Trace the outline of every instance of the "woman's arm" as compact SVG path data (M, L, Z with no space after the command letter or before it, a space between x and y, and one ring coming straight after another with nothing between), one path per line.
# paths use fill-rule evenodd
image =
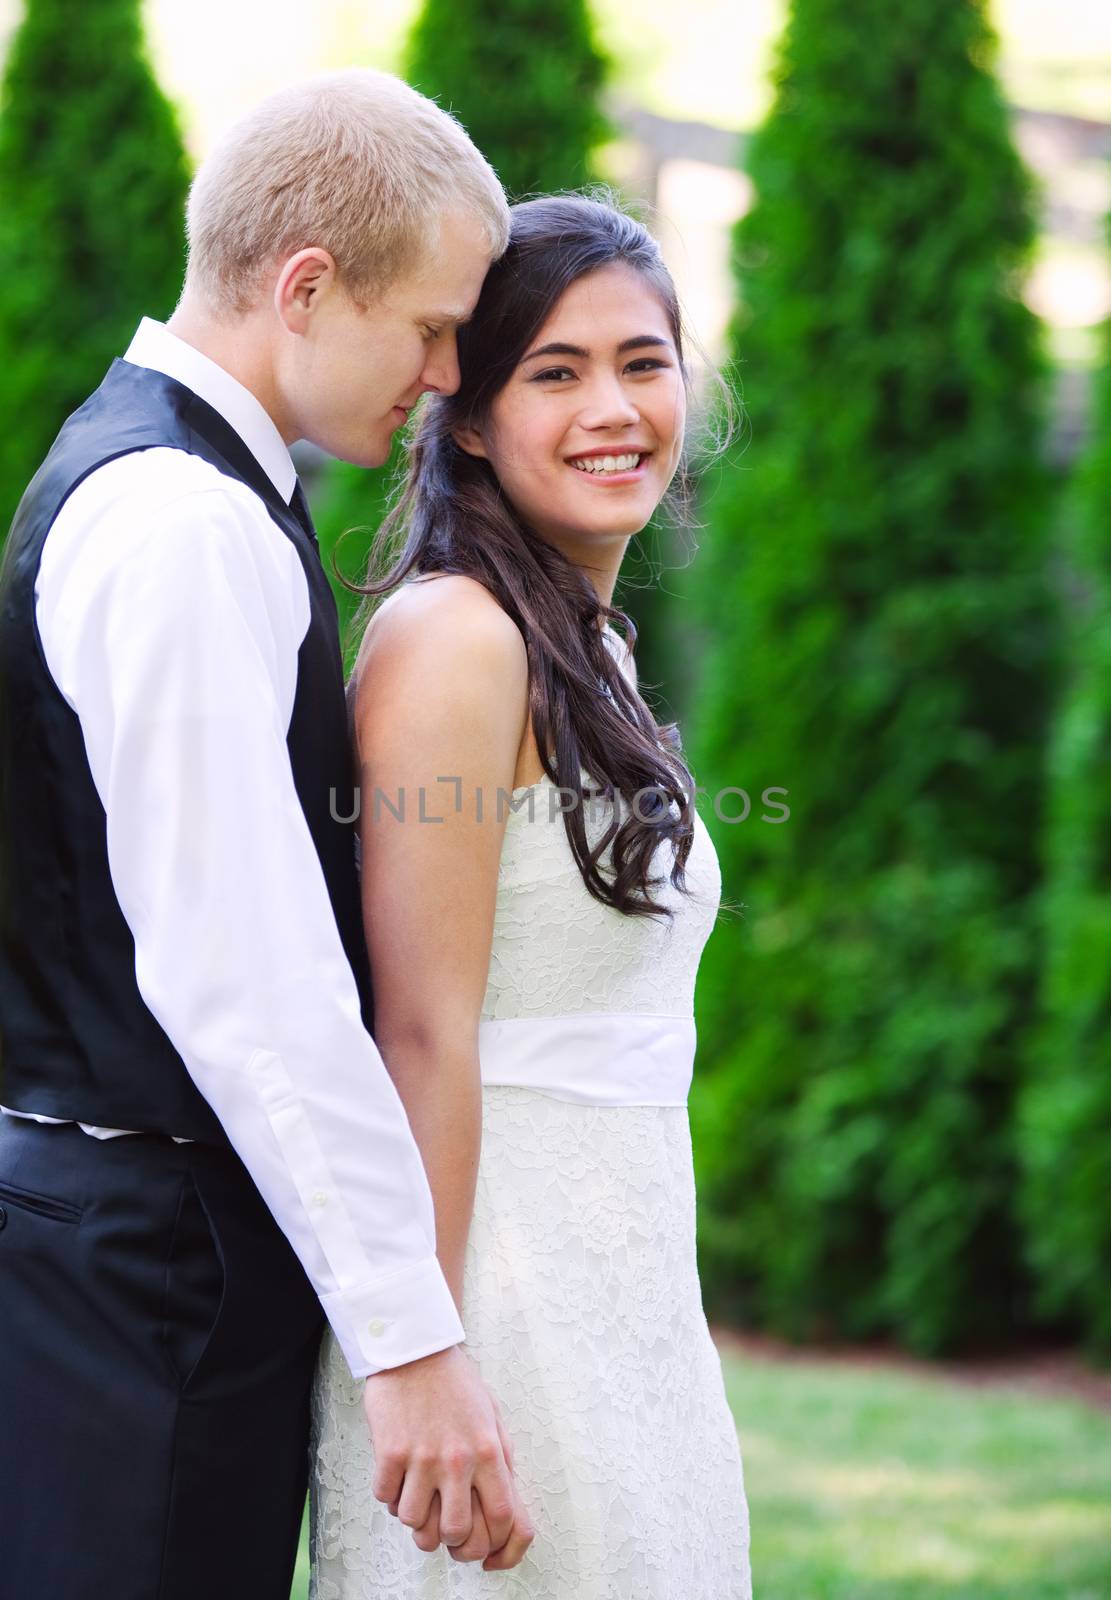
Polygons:
M356 669L354 726L361 790L362 904L373 986L376 1043L403 1102L426 1169L435 1207L438 1260L461 1311L464 1254L473 1207L481 1134L478 1022L488 974L505 807L497 807L497 789L511 790L528 710L527 654L521 632L480 584L464 576L448 575L418 583L396 597L371 623Z

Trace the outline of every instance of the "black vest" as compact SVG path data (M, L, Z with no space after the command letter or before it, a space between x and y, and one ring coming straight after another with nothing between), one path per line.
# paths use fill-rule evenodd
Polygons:
M48 671L36 625L34 587L46 536L68 495L97 467L118 456L153 447L175 447L200 457L260 495L275 525L274 536L290 539L305 570L312 616L298 655L297 686L287 741L294 783L323 872L340 936L358 986L365 1026L372 1028L371 996L354 855L352 816L354 777L335 604L313 541L243 442L218 413L183 385L157 372L116 360L98 390L69 418L19 505L0 568L0 1105L103 1126L222 1142L225 1134L167 1035L142 1000L135 976L135 944L115 894L108 864L105 813L88 766L80 723Z

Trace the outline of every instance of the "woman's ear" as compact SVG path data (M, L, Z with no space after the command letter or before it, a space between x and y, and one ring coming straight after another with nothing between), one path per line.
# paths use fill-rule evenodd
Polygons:
M479 458L488 459L488 454L480 432L475 428L468 426L452 430L452 436L455 442L464 452Z

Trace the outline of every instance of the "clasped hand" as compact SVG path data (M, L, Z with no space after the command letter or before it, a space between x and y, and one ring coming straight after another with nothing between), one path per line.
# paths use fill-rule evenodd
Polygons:
M429 1554L442 1543L457 1561L481 1560L485 1571L506 1570L519 1564L536 1533L518 1493L513 1470L513 1451L495 1399L461 1346L448 1349L367 1378L363 1397L375 1455L374 1496L413 1531L415 1545Z

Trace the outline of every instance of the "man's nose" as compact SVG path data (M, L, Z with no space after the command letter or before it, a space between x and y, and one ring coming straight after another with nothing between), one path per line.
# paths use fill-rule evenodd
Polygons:
M445 331L434 343L432 351L422 373L422 383L426 389L444 395L454 394L460 386L460 372L455 331Z

